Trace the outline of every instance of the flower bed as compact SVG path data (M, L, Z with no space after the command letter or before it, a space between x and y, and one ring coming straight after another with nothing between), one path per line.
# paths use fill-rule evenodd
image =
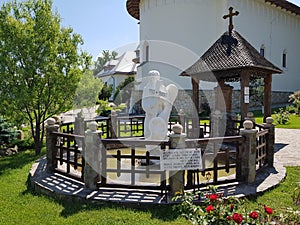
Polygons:
M218 193L216 187L210 186L209 189L209 193L199 192L201 193L192 194L176 195L172 200L181 202L178 207L183 216L187 218L192 224L211 225L231 225L235 224L242 225L253 225L257 224L261 225L274 224L299 224L300 211L286 210L286 215L275 216L273 213L273 209L265 205L259 205L254 209L247 209L246 199L241 199L234 197L225 198L222 193ZM195 204L195 196L203 200L200 204Z

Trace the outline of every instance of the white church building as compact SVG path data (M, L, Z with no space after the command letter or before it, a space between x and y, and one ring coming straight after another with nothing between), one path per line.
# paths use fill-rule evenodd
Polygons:
M300 90L300 7L297 6L286 0L127 0L126 5L128 13L139 21L140 31L139 60L139 65L137 71L137 81L146 76L149 71L155 69L160 71L161 75L167 82L174 83L181 89L191 89L191 79L187 77L178 76L184 71L196 62L207 50L228 28L228 20L223 20L223 15L228 14L229 7L233 7L240 14L233 18L234 28L238 32L267 59L283 71L283 74L273 75L272 91L289 92ZM210 85L203 83L200 84L205 86Z

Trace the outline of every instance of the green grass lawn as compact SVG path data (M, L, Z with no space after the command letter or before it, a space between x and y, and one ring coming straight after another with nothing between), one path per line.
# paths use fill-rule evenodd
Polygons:
M119 205L105 204L101 206L94 206L71 202L61 202L46 196L39 195L30 190L27 186L27 179L32 163L37 159L32 151L26 151L10 157L0 158L0 224L8 225L13 224L21 225L25 224L29 225L44 224L99 224L103 225L107 224L111 225L116 224L152 224L181 225L186 224L186 220L182 218L178 218L179 214L173 211L172 207L160 206L154 206L151 208L141 210L139 209L127 209Z
M280 128L295 129L300 129L300 116L293 114L292 113L290 119L288 123L283 125L284 124L279 124L275 122L276 126L276 128ZM255 119L256 123L261 124L263 123L263 118L262 116L259 116L255 117ZM274 119L275 121L275 117L273 113L272 116Z
M27 179L32 163L38 158L34 155L34 151L26 151L10 157L0 158L0 224L25 224L29 225L42 224L107 224L111 225L116 224L128 224L132 225L137 224L168 224L172 225L181 224L189 224L186 220L180 217L179 213L171 206L153 206L141 209L142 208L129 209L122 206L105 203L101 206L95 206L71 202L62 202L49 197L37 194L27 187ZM300 181L300 167L289 167L287 170L287 177L285 181L276 188L257 198L253 199L248 203L250 207L254 207L259 203L268 205L278 212L284 211L287 207L292 206L292 200L291 195L295 187L296 183ZM293 206L296 209L300 209L300 207Z

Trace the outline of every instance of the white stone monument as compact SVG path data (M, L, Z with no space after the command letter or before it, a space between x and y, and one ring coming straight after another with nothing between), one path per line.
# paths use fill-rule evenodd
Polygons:
M142 106L146 114L145 118L144 127L144 135L146 140L166 140L168 132L168 122L172 107L175 100L178 92L178 88L174 84L170 84L165 86L160 78L160 74L157 70L152 70L148 73L149 77L149 80L145 87L144 87L142 99ZM155 153L153 151L159 150L157 146L147 146L147 150L151 150L153 155L154 154L158 156L159 152Z

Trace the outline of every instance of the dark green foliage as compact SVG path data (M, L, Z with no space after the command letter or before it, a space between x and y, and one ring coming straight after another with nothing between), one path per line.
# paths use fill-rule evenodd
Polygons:
M101 92L99 94L98 99L101 100L107 100L111 97L113 90L113 86L111 85L107 85L106 82L102 88Z
M17 145L18 147L18 151L24 151L30 149L34 149L34 142L32 138L27 138L22 140L18 139L14 139L10 144L12 146L13 146Z
M120 83L118 87L117 86L116 91L114 94L114 103L118 105L122 103L124 103L128 105L130 100L132 91L134 87L134 83L135 79L134 77L129 77L125 79L124 82Z
M0 117L0 146L7 145L9 145L17 135L16 131L13 129L11 124L6 121L6 119L1 116Z
M264 83L263 78L259 78L261 79L256 79L251 81L250 84L250 94L251 102L252 102L256 103L254 104L260 106L263 104L264 98Z

